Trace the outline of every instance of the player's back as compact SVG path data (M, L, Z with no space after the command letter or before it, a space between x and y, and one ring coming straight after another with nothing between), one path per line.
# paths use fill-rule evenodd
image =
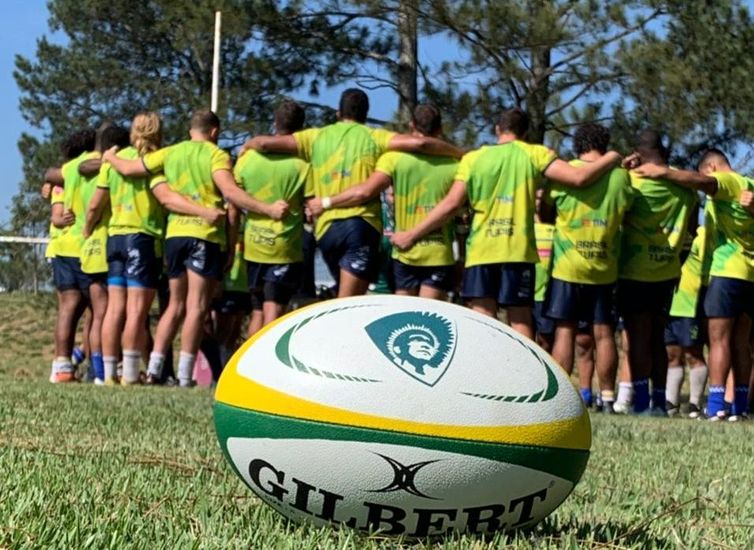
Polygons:
M71 211L75 216L75 223L61 234L60 233L56 247L60 256L79 257L84 243L83 230L85 226L87 208L96 188L97 175L84 176L79 173L79 167L85 161L99 158L99 152L85 152L75 158L65 163L62 168L65 186L63 200L65 209Z

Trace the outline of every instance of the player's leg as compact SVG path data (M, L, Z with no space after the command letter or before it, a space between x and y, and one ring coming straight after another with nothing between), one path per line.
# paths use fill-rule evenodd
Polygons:
M264 301L263 309L264 325L269 324L284 315L288 309L292 297L301 283L304 267L303 263L293 263L289 264L272 265L264 272L263 297Z
M419 296L421 287L421 279L417 274L418 271L417 266L412 266L394 259L391 266L395 288L395 294L405 296Z
M581 286L554 278L548 281L545 297L544 315L555 322L555 335L552 350L552 356L566 371L570 376L574 366L574 350L578 321L582 310L580 302L584 299L580 291Z
M638 413L649 409L650 404L649 383L652 367L652 354L651 343L652 339L651 314L647 313L632 313L624 315L625 337L625 346L629 371L631 375L634 393L634 411Z
M497 318L498 308L498 296L501 290L502 272L502 264L486 264L467 267L463 273L461 295L472 310L490 317Z
M537 344L548 353L551 353L554 342L555 325L552 319L545 316L545 301L535 301L533 312L536 340Z
M618 357L613 324L611 323L595 323L593 327L595 358L595 364L600 392L603 412L610 413L614 412L615 393L614 393L616 381L618 362Z
M447 266L441 266L423 267L421 284L419 290L419 296L424 298L447 301L449 292L453 290L455 286L455 265L449 265Z
M262 291L251 290L251 311L247 334L247 338L250 338L256 334L264 325L264 313L263 311L264 295Z
M533 315L535 274L534 273L534 264L522 263L509 263L502 265L501 282L498 297L498 303L507 309L508 321L512 328L529 339L534 339L534 326Z
M616 398L615 408L615 412L622 414L628 413L632 408L634 395L633 394L633 385L628 358L628 341L626 335L624 319L619 318L618 323L619 326L618 330L621 336L621 349L619 370L618 377L618 394Z
M565 370L569 375L573 372L574 362L574 349L577 327L577 322L572 321L556 320L555 337L552 352L553 357Z
M689 409L688 414L690 418L699 418L702 410L702 402L707 383L708 373L707 363L704 354L704 345L703 340L700 344L683 348L684 361L689 369Z
M685 368L685 358L681 341L683 338L683 332L687 328L683 318L671 317L668 322L665 328L664 339L668 366L666 384L666 401L668 416L675 416L679 414L680 410L680 398L681 390L684 380Z
M653 413L659 415L661 411L666 413L667 408L666 401L666 388L668 365L668 358L665 343L665 328L667 324L667 316L655 312L652 316L651 327L651 351L652 349L651 370L652 392L651 397Z
M750 338L752 323L751 319L746 313L736 319L733 329L731 344L732 363L734 382L734 396L729 420L734 421L748 417L749 387L752 365Z
M380 263L380 245L381 235L377 230L361 218L349 218L331 226L329 231L335 229L343 232L343 253L339 261L340 273L338 297L345 297L362 295L366 294L370 283L378 277Z
M593 333L593 327L587 324L584 327L580 322L577 327L577 332L575 342L575 365L578 372L579 384L579 391L583 401L587 407L591 407L593 400L592 382L595 369L595 341Z
M708 359L709 377L709 393L707 407L707 415L712 421L726 418L725 396L727 383L733 359L731 345L736 319L750 305L743 305L738 291L739 283L733 279L712 276L710 280L704 300L704 311L708 321L709 355Z
M102 328L102 338L104 377L104 383L110 385L115 382L117 363L121 353L121 342L126 318L127 286L125 275L125 258L121 249L124 242L123 236L116 235L107 239L108 283L107 289L108 295L107 306Z
M75 373L71 361L72 343L74 339L83 301L82 293L76 288L72 288L60 291L60 299L55 330L55 359L53 363L53 372L52 381L56 383L63 382L71 382L75 380Z

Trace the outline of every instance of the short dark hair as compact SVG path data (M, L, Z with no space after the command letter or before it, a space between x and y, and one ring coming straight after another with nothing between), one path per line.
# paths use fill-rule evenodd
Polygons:
M129 131L122 127L115 125L111 125L103 130L100 137L100 143L103 151L107 150L114 146L121 148L128 147L130 144L130 138Z
M602 154L606 154L610 138L610 131L605 127L595 123L587 123L578 128L574 136L574 149L577 156L592 151L596 151Z
M198 131L205 135L209 135L213 129L220 129L220 121L216 114L209 110L201 110L193 113L191 119L190 128Z
M726 154L721 150L717 148L711 148L706 150L699 162L699 168L712 160L716 160L723 163L725 165L730 166L730 162Z
M669 149L662 143L662 136L657 130L647 129L639 133L636 139L636 144L635 149L640 155L644 152L653 152L659 154L662 159L666 162L669 159L670 153Z
M520 138L526 137L529 127L529 118L527 113L520 108L516 107L502 111L499 117L498 124L499 130L502 132L509 132Z
M353 120L360 123L366 123L369 109L369 100L367 94L362 90L354 88L350 88L343 92L340 99L339 107L340 119L346 119Z
M92 128L88 128L73 133L65 139L61 146L61 152L67 161L75 158L85 152L93 151L95 147L96 135L96 131Z
M285 100L275 109L274 116L275 123L278 133L283 134L291 134L302 129L304 125L306 116L304 108L297 102L290 100Z
M430 136L438 134L442 128L442 118L439 110L434 104L421 104L416 107L413 112L413 122L417 131L425 135Z

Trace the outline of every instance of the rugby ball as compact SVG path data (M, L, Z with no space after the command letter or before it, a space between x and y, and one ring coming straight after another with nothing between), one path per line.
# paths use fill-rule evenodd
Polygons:
M323 302L295 311L262 330L237 351L221 376L216 392L215 423L220 445L232 468L259 498L290 519L412 537L438 536L453 531L480 533L531 526L552 512L570 494L586 467L591 443L589 416L565 372L537 345L496 320L449 303L410 297L367 296Z

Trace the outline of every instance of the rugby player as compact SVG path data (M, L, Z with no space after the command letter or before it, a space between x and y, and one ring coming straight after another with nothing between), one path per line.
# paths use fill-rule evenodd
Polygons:
M373 172L380 156L387 151L398 151L460 158L463 151L435 137L397 134L386 130L366 127L369 104L368 96L360 89L348 89L341 95L338 113L338 122L322 128L313 128L282 136L257 136L248 141L244 147L262 152L275 152L296 154L311 164L312 176L307 185L305 196L319 198L324 210L315 222L315 236L327 266L338 285L338 296L343 297L364 294L377 276L379 267L379 246L381 235L381 221L380 202L376 200L354 207L332 208L331 197L353 186L366 181Z
M569 185L578 186L588 185L620 161L621 156L613 151L590 163L576 167L558 159L555 153L546 147L524 142L530 122L525 112L516 108L502 112L496 126L498 143L467 153L460 162L454 183L446 197L413 229L394 234L392 241L401 250L407 250L427 235L443 226L468 199L474 214L466 248L466 266L462 286L462 295L474 310L496 318L499 305L508 309L508 318L513 329L530 338L534 338L532 311L534 292L534 265L538 260L534 230L535 190L544 177Z

